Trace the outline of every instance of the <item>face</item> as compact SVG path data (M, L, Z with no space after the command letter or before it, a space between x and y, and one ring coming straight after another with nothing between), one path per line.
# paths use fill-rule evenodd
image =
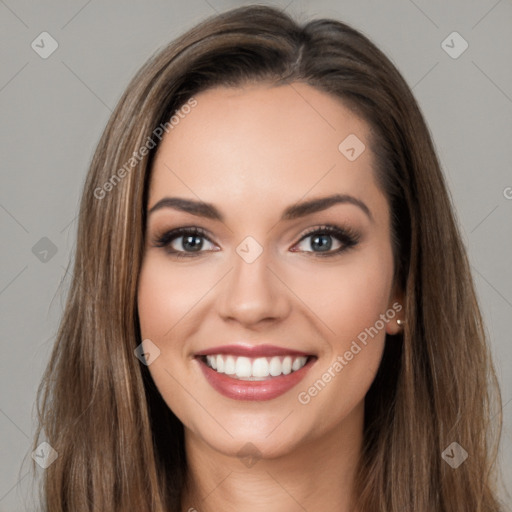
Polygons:
M393 264L388 201L375 182L373 157L368 140L368 126L335 98L302 83L289 86L254 85L241 88L213 88L196 96L197 103L162 140L152 170L147 209L146 244L138 291L138 310L145 351L158 356L147 366L163 398L185 426L186 436L220 453L232 456L250 441L263 456L275 457L325 437L343 425L361 430L364 399L380 363L386 334L396 334L400 306L393 288Z

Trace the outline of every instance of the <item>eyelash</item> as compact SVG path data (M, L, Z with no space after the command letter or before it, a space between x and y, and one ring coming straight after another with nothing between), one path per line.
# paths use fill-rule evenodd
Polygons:
M324 253L311 251L303 251L311 254L315 257L325 258L326 257L332 257L349 250L358 244L361 236L353 229L349 227L340 228L334 225L327 224L320 227L313 228L305 233L297 243L301 242L305 239L314 235L329 235L341 242L342 246L336 250ZM205 239L211 243L213 243L202 228L196 227L182 227L162 233L164 234L156 237L153 241L153 246L163 248L171 255L180 258L195 257L207 251L189 252L170 249L170 244L179 237L187 235L198 236ZM297 253L302 251L293 251Z

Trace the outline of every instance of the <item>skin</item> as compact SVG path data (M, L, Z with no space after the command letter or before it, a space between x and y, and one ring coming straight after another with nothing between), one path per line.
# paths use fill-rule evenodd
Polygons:
M189 475L181 510L215 511L350 510L354 472L363 443L364 398L376 374L382 355L386 334L396 334L400 328L395 320L404 314L399 312L338 372L332 372L333 363L348 350L356 337L403 297L394 289L389 204L374 180L374 159L367 137L369 126L345 107L339 99L301 83L276 87L265 83L236 88L217 87L196 95L197 106L164 137L153 165L147 210L168 195L212 203L224 214L224 223L168 208L157 209L148 216L145 253L139 281L138 302L142 339L151 339L161 353L148 367L164 400L184 424ZM216 392L205 379L194 356L197 351L240 340L278 345L314 354L319 358L299 385L275 399L259 402L231 400ZM314 236L302 239L307 230L327 223L349 227L360 235L359 244L337 255L322 258L313 243ZM152 243L161 233L183 226L196 226L208 231L199 255L180 259ZM282 210L296 202L337 193L350 195L364 202L371 212L372 220L358 207L346 202L295 220L280 221ZM250 235L264 248L262 254L250 265L236 253L236 247ZM355 134L367 147L355 161L349 161L337 147L350 134ZM305 405L297 397L329 370L336 376ZM249 441L254 446L256 463L250 466L236 454ZM171 243L175 251L188 252L182 236ZM332 254L343 242L327 237Z

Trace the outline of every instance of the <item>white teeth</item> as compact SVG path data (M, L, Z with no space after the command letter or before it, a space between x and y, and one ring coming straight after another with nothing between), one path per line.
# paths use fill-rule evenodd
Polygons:
M297 358L293 360L292 367L291 366L292 371L296 371L301 368L304 364L301 360L300 358Z
M224 373L228 375L232 375L235 374L235 360L233 356L228 356L224 361Z
M269 372L271 376L277 376L281 374L282 366L279 357L274 357L273 356L270 362L270 368Z
M266 358L259 358L255 359L252 365L252 376L261 378L264 377L268 377L269 373L269 364Z
M224 373L224 360L222 356L221 355L217 355L216 358L216 364L217 366L216 371L219 373Z
M284 375L288 375L292 370L292 359L290 356L286 356L283 361L282 366L283 373Z
M236 370L232 373L235 373L237 377L252 377L252 367L251 360L246 357L238 357L236 361ZM228 356L228 360L229 358L232 356Z
M281 375L287 375L302 368L306 363L308 358L303 356L298 357L290 356L276 356L269 358L263 357L253 358L229 355L218 354L206 356L206 362L209 367L221 373L243 380L264 380L270 377L275 377Z

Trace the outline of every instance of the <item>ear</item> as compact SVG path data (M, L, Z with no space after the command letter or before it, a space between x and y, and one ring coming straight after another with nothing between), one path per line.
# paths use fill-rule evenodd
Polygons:
M403 323L400 325L397 321L405 322L405 309L404 305L405 295L404 291L400 289L397 285L395 285L388 304L388 318L390 318L386 325L386 333L390 335L395 335L399 333L403 330Z

